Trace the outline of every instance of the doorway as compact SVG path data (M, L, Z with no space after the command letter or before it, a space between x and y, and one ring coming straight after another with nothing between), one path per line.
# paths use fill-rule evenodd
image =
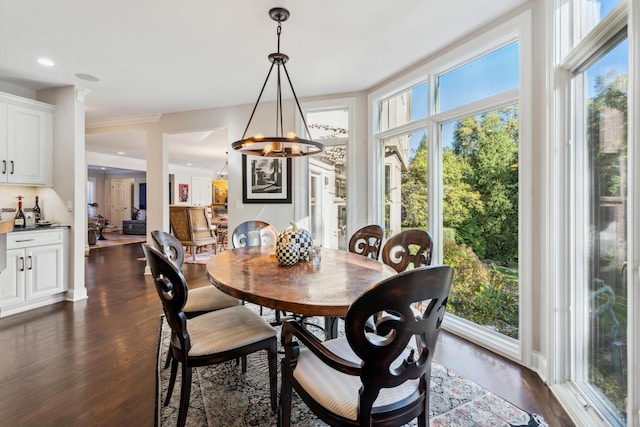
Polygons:
M118 229L121 229L124 220L130 220L131 204L131 188L133 184L133 179L112 179L111 182L110 205L110 223Z

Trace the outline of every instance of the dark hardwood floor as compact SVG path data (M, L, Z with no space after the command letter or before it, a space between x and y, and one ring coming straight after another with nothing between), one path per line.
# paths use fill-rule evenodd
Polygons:
M86 278L89 300L73 303L65 302L0 319L0 426L153 426L154 404L156 343L161 305L150 278L143 275L145 263L136 259L143 256L139 243L92 250L86 261ZM548 389L534 373L450 334L443 333L435 359L524 409L541 414L551 426L574 426ZM191 286L207 285L203 265L187 264L184 268L185 275Z

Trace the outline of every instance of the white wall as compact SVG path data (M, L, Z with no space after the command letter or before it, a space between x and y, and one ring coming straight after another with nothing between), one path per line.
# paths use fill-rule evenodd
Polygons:
M38 92L38 99L56 106L54 117L53 184L59 198L51 200L49 212L57 216L61 222L71 225L69 236L70 250L69 255L69 290L66 295L66 299L74 301L87 298L84 276L84 264L85 248L87 240L87 216L86 191L87 171L84 165L85 139L84 91L71 86Z

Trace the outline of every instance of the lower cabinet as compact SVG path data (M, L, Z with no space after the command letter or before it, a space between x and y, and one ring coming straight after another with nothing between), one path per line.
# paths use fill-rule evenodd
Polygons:
M39 307L61 301L64 297L64 293L68 288L68 281L66 269L67 239L68 230L63 228L43 231L25 231L9 233L7 237L7 268L0 273L0 317Z

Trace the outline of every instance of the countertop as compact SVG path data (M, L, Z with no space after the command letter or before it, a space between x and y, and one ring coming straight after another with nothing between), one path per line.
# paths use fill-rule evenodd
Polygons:
M1 221L0 224L0 234L4 234L13 231L14 225L13 221Z
M43 231L61 228L70 228L70 225L51 224L53 225L45 226L28 226L24 228L14 228L10 231L15 232L36 231ZM13 226L12 222L11 225Z

